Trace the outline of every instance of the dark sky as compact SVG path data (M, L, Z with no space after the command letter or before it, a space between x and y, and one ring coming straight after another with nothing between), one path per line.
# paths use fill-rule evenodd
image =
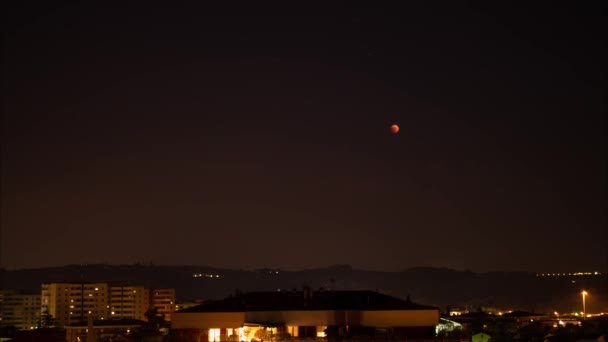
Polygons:
M412 4L401 7L210 8L204 5L167 7L149 5L53 4L7 8L3 2L1 249L2 265L8 269L79 263L121 263L194 264L248 269L266 267L298 269L345 263L364 269L399 270L413 266L441 266L471 270L577 271L607 269L605 71L604 7L599 1L560 7L472 7L459 2ZM398 136L388 133L391 122L402 126Z

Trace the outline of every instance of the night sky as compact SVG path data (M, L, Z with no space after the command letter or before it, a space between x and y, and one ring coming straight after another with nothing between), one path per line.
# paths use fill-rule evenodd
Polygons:
M607 199L604 4L587 1L560 8L553 2L532 7L473 7L462 2L412 2L400 7L354 7L350 6L286 7L213 8L201 5L154 6L146 2L115 7L101 2L8 5L3 3L1 206L1 265L9 269L81 263L144 263L203 265L248 269L275 267L292 270L350 263L355 268L395 271L416 265L476 270L569 271L606 271L608 241L606 211ZM392 123L401 125L399 135L388 132Z

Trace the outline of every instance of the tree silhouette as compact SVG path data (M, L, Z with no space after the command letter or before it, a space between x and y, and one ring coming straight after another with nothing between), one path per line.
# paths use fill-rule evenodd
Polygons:
M47 306L43 307L40 319L40 327L43 328L52 328L56 326L57 322L55 318L49 313L48 308Z
M162 327L168 324L166 322L164 313L160 314L158 312L158 308L154 307L151 307L146 311L144 315L146 318L148 323L147 325L154 330L157 331Z

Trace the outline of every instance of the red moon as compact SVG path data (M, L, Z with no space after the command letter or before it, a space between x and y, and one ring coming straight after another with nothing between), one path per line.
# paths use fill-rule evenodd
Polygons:
M398 125L396 124L394 124L390 126L390 132L394 134L397 134L398 133L400 129Z

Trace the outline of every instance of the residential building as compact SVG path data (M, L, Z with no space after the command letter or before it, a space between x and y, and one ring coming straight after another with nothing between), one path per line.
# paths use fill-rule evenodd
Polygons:
M42 285L41 310L43 315L50 315L59 327L85 322L90 314L95 320L122 319L146 320L146 311L152 307L156 308L158 313L163 315L167 321L171 321L171 315L175 309L175 289L161 289L149 290L143 286L129 285L110 285L106 283L51 283Z
M344 339L421 339L434 337L440 314L438 308L419 304L371 291L314 291L306 289L302 291L258 292L240 294L221 300L209 302L173 313L171 325L180 341L223 341L236 340L240 341L269 340L276 338L325 338L329 340Z
M165 289L153 289L151 297L151 307L156 308L158 313L165 316L164 317L166 321L171 321L173 312L175 311L175 289L171 288L167 288Z
M92 315L95 319L108 319L110 315L109 298L109 287L107 283L51 283L49 284L42 284L42 314L52 316L55 320L58 326L63 327L73 323L86 321L88 315Z
M110 295L110 316L114 319L129 319L146 320L145 312L150 308L150 291L142 286L111 286Z
M91 319L86 322L82 322L69 325L65 327L66 335L66 341L69 342L94 341L131 341L124 338L130 336L133 331L142 326L143 322L138 320L130 319L100 320L93 320Z
M5 326L4 321L6 321L6 317L5 319L7 309L5 309L5 301L8 296L14 293L13 291L4 290L0 290L0 327Z
M38 327L40 322L40 314L41 296L36 294L22 294L12 291L0 290L0 326L13 326L20 330L34 329Z

